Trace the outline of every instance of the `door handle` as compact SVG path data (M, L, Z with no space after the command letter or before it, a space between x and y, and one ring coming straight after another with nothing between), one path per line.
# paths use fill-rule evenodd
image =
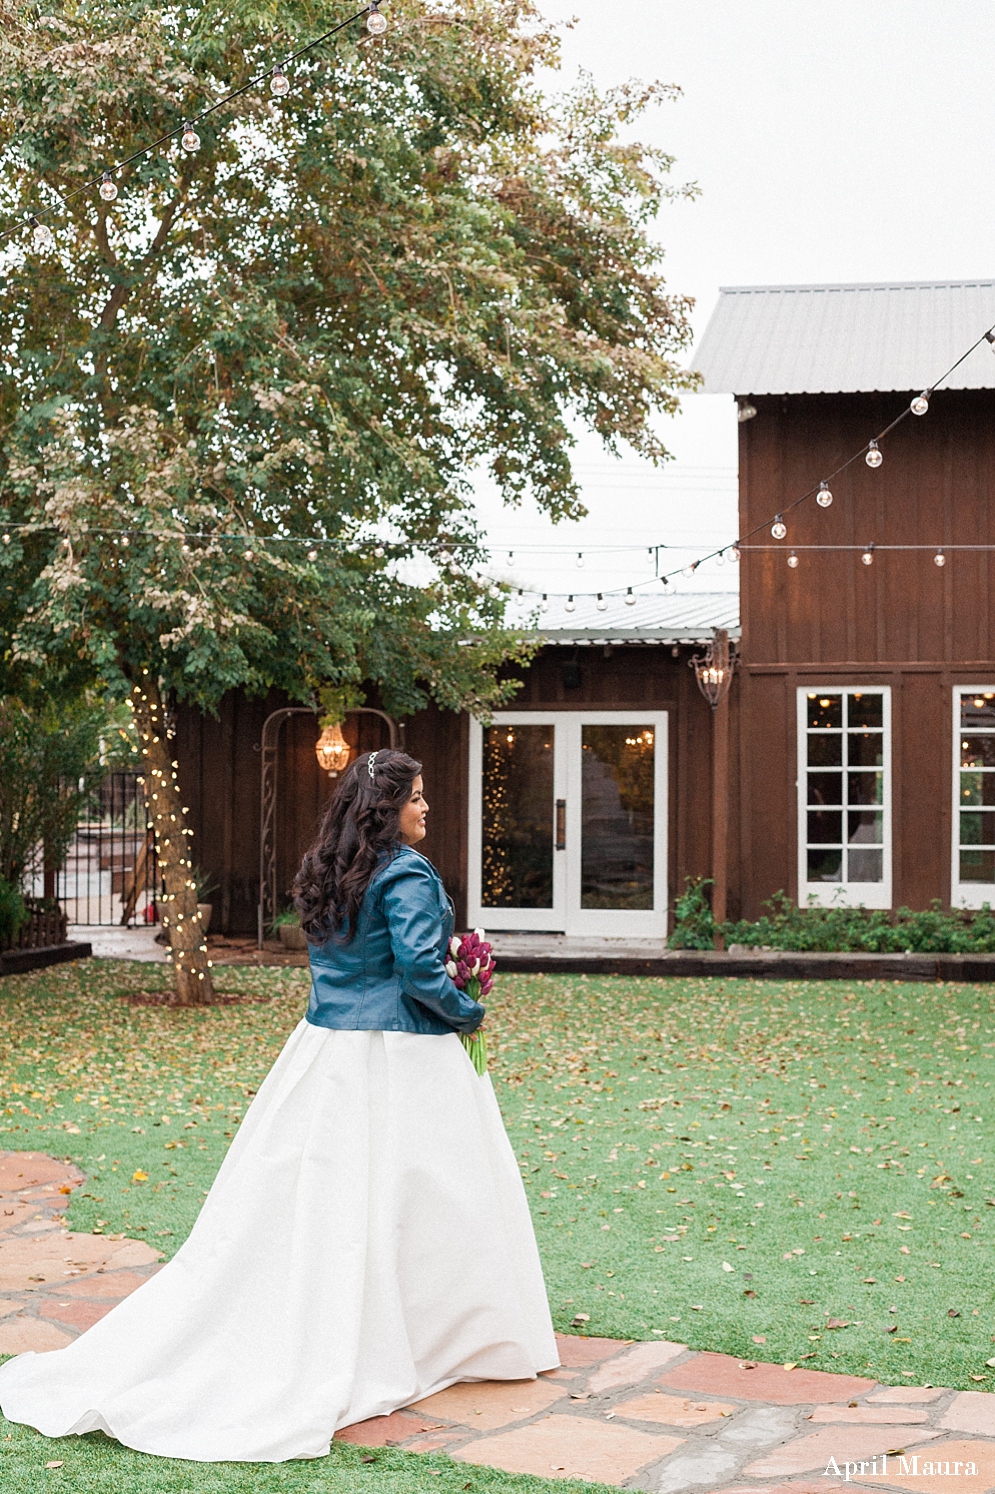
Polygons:
M558 798L555 802L555 850L565 850L566 840L566 801Z

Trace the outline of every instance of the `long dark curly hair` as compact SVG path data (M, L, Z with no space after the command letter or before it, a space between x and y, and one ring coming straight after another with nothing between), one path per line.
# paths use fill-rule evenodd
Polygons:
M399 814L411 797L413 781L421 773L422 763L395 749L360 755L343 775L314 842L305 855L294 884L294 899L305 935L310 943L323 943L336 933L347 941L355 934L358 912L382 854L395 855L400 845ZM370 756L375 758L372 776L370 770Z

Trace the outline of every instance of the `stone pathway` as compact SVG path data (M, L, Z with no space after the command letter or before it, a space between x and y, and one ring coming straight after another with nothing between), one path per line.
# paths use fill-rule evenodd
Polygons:
M981 1494L995 1489L995 1394L913 1386L884 1387L868 1379L691 1351L681 1344L558 1336L562 1365L532 1381L458 1384L406 1409L345 1428L337 1439L364 1446L398 1446L429 1456L442 1452L456 1460L551 1478L577 1478L667 1494L836 1494L852 1488ZM64 1227L65 1198L83 1179L73 1167L37 1153L0 1153L0 1354L61 1347L102 1316L157 1269L158 1253L139 1240L69 1233Z
M84 1181L77 1169L41 1153L0 1153L0 1355L62 1347L103 1316L156 1270L161 1254L139 1240L67 1231L63 1217L68 1195Z

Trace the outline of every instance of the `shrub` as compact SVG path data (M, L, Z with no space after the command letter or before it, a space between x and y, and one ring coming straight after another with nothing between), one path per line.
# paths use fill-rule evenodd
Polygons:
M702 950L714 948L716 925L706 890L712 883L710 879L686 877L685 890L675 901L675 927L668 940L668 949L695 949Z
M742 921L727 923L721 929L727 944L798 951L902 953L906 952L954 953L995 951L995 915L987 905L976 913L959 910L945 911L940 901L935 899L929 910L915 912L903 906L894 912L838 906L800 908L781 890L764 907L769 910L757 922Z
M0 949L10 947L22 926L26 923L30 915L24 899L17 885L0 875Z

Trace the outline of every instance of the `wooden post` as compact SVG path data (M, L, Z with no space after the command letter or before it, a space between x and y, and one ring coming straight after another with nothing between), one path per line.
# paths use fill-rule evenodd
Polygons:
M712 910L716 923L725 922L727 915L728 829L729 710L729 696L726 692L713 710L712 772ZM723 941L719 939L716 944L721 948Z

